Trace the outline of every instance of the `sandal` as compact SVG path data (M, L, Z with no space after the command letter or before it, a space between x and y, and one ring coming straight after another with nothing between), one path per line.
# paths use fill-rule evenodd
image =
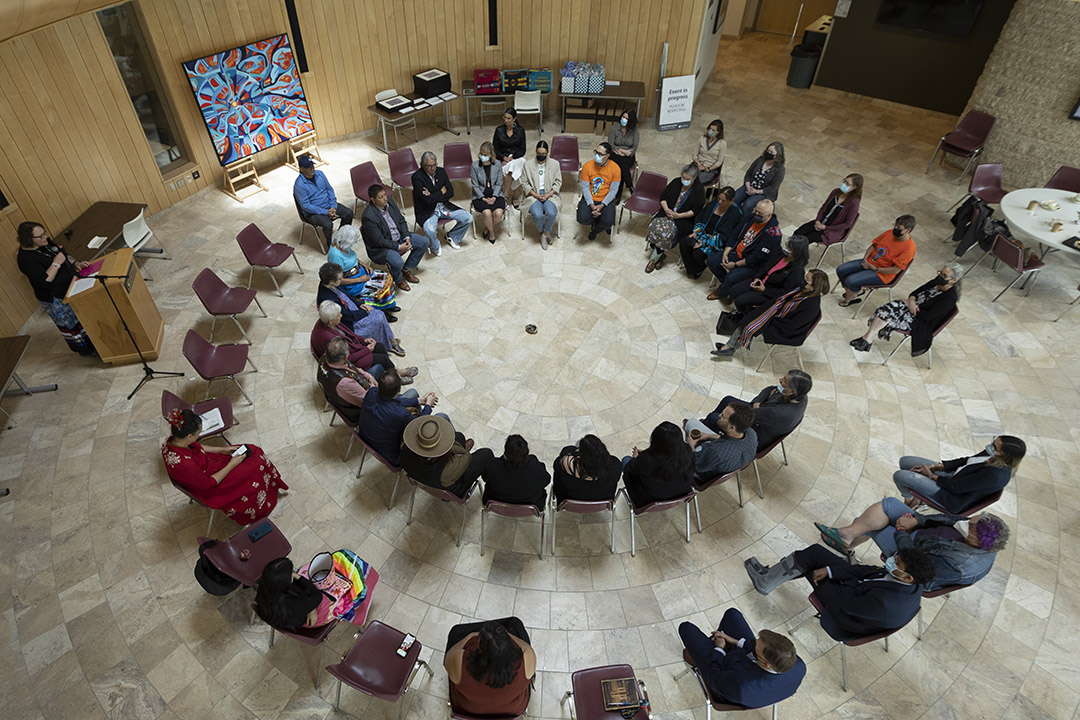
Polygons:
M412 376L408 376L400 375L400 381L402 385L410 385L414 383L414 379Z
M418 373L418 368L415 366L411 366L404 369L400 368L397 368L397 371L400 377L405 378L411 378L415 377Z
M850 299L841 299L838 303L840 307L847 307L851 305L857 304L862 302L862 292L855 296Z
M851 552L850 548L842 541L837 528L824 525L814 521L814 526L819 530L822 541L830 548L842 554L846 555Z
M387 352L396 356L404 357L406 353L400 343L395 339L391 346L387 350Z

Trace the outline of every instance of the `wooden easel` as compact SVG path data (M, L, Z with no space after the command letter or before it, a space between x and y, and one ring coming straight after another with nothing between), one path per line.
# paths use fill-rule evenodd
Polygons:
M253 161L250 157L225 165L225 170L223 192L239 202L242 203L246 197L249 197L260 191L270 191L260 181ZM253 192L249 192L242 197L236 191L241 190L246 190L250 188L256 188Z
M317 132L313 130L309 132L291 139L287 144L287 156L286 165L299 172L299 167L297 163L299 158L306 155L311 158L316 166L329 163L322 159L317 144Z

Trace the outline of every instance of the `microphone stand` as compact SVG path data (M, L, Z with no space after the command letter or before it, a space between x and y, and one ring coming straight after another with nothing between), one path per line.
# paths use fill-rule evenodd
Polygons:
M124 330L134 346L144 370L144 376L131 393L126 398L130 400L148 381L155 379L156 376L173 377L184 377L184 373L180 372L156 371L148 364L130 329L118 307L106 281L108 279L128 280L128 275L104 275L98 274L93 277L101 283L117 315L121 321Z

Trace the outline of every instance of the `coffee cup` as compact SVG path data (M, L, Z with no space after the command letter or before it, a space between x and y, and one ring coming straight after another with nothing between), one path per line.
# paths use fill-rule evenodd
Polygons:
M699 439L702 434L700 430L695 428L690 430L690 437L695 440Z

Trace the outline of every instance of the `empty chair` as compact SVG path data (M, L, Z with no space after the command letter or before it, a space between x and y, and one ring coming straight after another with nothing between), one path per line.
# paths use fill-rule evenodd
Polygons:
M820 266L829 250L832 246L839 246L841 250L841 263L846 261L845 243L851 232L857 223L859 216L857 212L851 224L843 234L837 239L829 240L823 236L821 243L824 249L817 263L814 267L816 268Z
M299 244L302 245L305 232L309 226L312 229L319 244L320 249L324 255L327 250L322 238L319 227L309 220L309 216L305 214L301 206L298 198L294 195L294 202L301 224L299 239Z
M1047 188L1064 190L1077 193L1080 193L1080 168L1077 168L1063 165L1058 169L1045 186Z
M685 534L686 542L690 543L690 503L696 498L696 491L692 490L685 495L668 500L653 502L636 508L624 486L620 491L624 496L631 513L630 517L631 525L631 552L633 557L636 553L635 516L650 512L662 512L676 507L680 504L685 505Z
M778 344L783 344L796 349L800 369L804 369L801 357L801 353L799 349L813 332L822 320L823 315L820 310L814 322L806 333L797 343L776 343L768 344L768 349L755 371L760 371L765 362Z
M968 193L950 208L950 211L961 204L967 197L974 196L989 204L999 204L1006 194L1002 186L1003 165L999 163L984 163L977 165L970 180Z
M909 489L910 494L922 503L942 513L964 517L969 517L976 514L982 510L999 501L1003 495L1003 490L996 491L974 505L959 512L951 512L931 499L921 494L914 490Z
M833 637L841 646L842 674L843 689L846 693L848 689L847 675L846 648L849 646L854 647L858 646L879 640L884 640L886 653L889 648L888 637L902 628L896 628L860 638L845 640L839 640ZM819 618L823 610L823 604L815 593L811 593L808 598L811 604L816 609ZM828 630L823 625L823 629L832 637Z
M256 524L242 528L229 539L205 549L204 554L217 569L248 587L255 587L259 582L263 571L266 565L277 558L286 557L292 550L291 544L268 517ZM270 530L255 541L251 540L250 535L254 529L261 528L265 525L269 525ZM209 538L201 537L197 539L200 545Z
M620 229L624 210L630 210L631 218L635 212L647 215L654 215L660 208L660 196L668 184L668 180L665 176L649 171L643 171L635 186L634 191L627 200L620 205L619 220L616 231Z
M351 181L354 194L354 204L353 211L355 216L358 201L367 204L370 202L368 191L371 186L377 184L387 186L381 179L377 170L372 162L369 161L353 167L350 170Z
M538 118L538 126L539 134L543 135L543 126L542 105L543 99L540 91L523 91L519 90L515 92L514 101L514 107L519 115L536 115Z
M227 398L214 398L194 405L187 402L167 390L162 392L161 405L162 417L166 419L171 412L175 410L189 409L199 415L203 415L215 409L220 413L223 424L220 428L208 430L204 427L204 432L199 436L199 440L216 435L220 435L228 442L224 434L236 424L233 414L231 401Z
M258 372L257 368L248 356L250 346L245 344L219 345L215 346L204 339L194 330L189 330L184 340L182 352L185 357L200 376L207 381L206 397L208 397L211 383L214 379L229 378L251 405L253 402L234 376L244 370L245 364L251 364L253 371Z
M545 528L545 510L535 505L524 503L508 503L491 500L483 505L481 513L481 532L480 551L481 557L484 553L485 541L485 519L488 512L507 517L515 518L528 517L537 517L541 518L539 558L543 559Z
M890 354L885 359L882 364L885 365L907 340L910 340L911 332L898 329L892 331L901 335L901 339ZM948 326L959 313L959 308L955 307L951 312L939 325L932 333L932 337L936 338L938 334ZM932 344L927 352L928 362L928 368L932 368Z
M407 693L418 670L423 667L432 678L433 672L426 662L419 658L423 645L416 639L403 657L397 652L406 634L375 619L366 629L354 635L354 644L342 657L339 663L324 668L330 675L338 680L334 708L339 709L342 683L370 696L391 702L396 702ZM399 718L404 717L408 702L407 697L399 709Z
M237 241L250 267L247 286L250 290L254 267L262 267L266 269L272 280L279 295L283 297L280 287L271 269L277 267L290 257L294 260L300 273L305 274L294 254L294 248L281 243L272 243L253 222L243 229L237 236Z
M419 168L414 154L411 148L402 148L389 153L388 160L393 189L397 191L399 196L399 207L404 207L402 189L404 187L411 187L411 177Z
M564 173L576 173L580 170L579 145L577 137L570 135L558 135L553 137L550 146L550 157L559 163L560 171Z
M122 234L126 246L132 249L135 254L151 252L160 254L164 253L164 247L149 228L146 223L144 215L146 210L140 210L138 216L123 225ZM145 245L153 238L162 249L144 250ZM147 280L152 280L149 274L144 271ZM172 259L168 255L165 259Z
M706 720L712 720L712 709L721 712L735 712L755 709L748 706L727 702L723 699L716 696L703 679L700 671L689 652L684 647L683 654L683 661L689 666L673 678L677 681L688 672L692 672L705 698L705 714ZM772 709L772 720L777 720L777 704L773 704Z
M585 514L601 512L606 510L610 510L610 550L613 554L615 547L614 543L615 529L615 499L596 501L584 501L567 499L557 503L554 492L552 492L550 498L552 518L551 543L553 556L556 552L556 521L558 512L568 512L578 514Z
M449 491L424 485L406 474L405 476L412 487L412 492L410 496L409 509L407 524L411 524L417 488L441 500L460 505L462 509L462 519L456 546L460 546L467 514L467 504L472 494L479 486L479 481L474 482L466 492L464 496L460 497ZM396 493L396 483L394 492Z
M971 270L978 266L987 255L993 254L995 258L992 268L995 272L999 262L1003 263L1007 267L1017 273L1016 277L1004 287L991 302L995 302L1020 279L1026 276L1030 276L1027 282L1021 285L1021 290L1030 281L1025 294L1029 295L1037 280L1038 274L1045 264L1042 260L1035 256L1033 252L1029 254L1027 249L1012 239L998 232L996 235L990 249L972 266Z
M472 161L471 149L468 142L454 142L444 144L443 157L443 167L451 181L458 180L470 180Z
M395 146L398 146L398 130L411 127L416 141L419 141L418 132L414 114L406 114L399 119L391 120L380 118L383 124L384 130L386 126L393 128L395 137ZM376 103L398 96L398 91L392 88L377 93L375 97ZM384 149L389 152L389 147Z
M505 98L501 96L493 98L482 96L479 103L479 113L480 127L484 128L484 118L489 112L501 117L504 111L505 105Z
M864 284L862 288L869 291L863 298L863 302L857 305L851 319L854 319L863 307L869 305L869 300L873 292L879 289L887 289L889 296L889 301L892 301L892 292L894 288L898 287L904 276L911 266L910 264L898 273L896 273L892 281L887 283L879 282Z
M1079 295L1071 301L1057 318L1053 321L1056 322L1062 318L1068 311L1080 301L1080 295ZM1080 290L1080 285L1078 285L1078 290Z
M966 115L955 129L941 138L924 173L928 172L939 152L969 159L957 182L967 173L976 159L981 153L996 121L996 117L980 111L972 110Z
M603 681L627 678L636 679L639 697L644 701L644 706L629 716L631 720L648 720L652 717L649 711L648 692L644 682L636 678L633 668L627 664L615 664L574 671L571 677L572 690L566 692L560 701L560 706L564 708L568 701L570 705L570 718L577 720L607 720L618 717L620 713L613 711L606 711L602 685Z
M227 316L231 318L249 344L252 343L235 315L246 311L253 300L264 317L268 316L257 299L257 291L245 288L233 288L226 285L213 270L206 268L200 273L192 284L192 288L208 313L212 315L212 326L209 341L213 342L217 316Z

